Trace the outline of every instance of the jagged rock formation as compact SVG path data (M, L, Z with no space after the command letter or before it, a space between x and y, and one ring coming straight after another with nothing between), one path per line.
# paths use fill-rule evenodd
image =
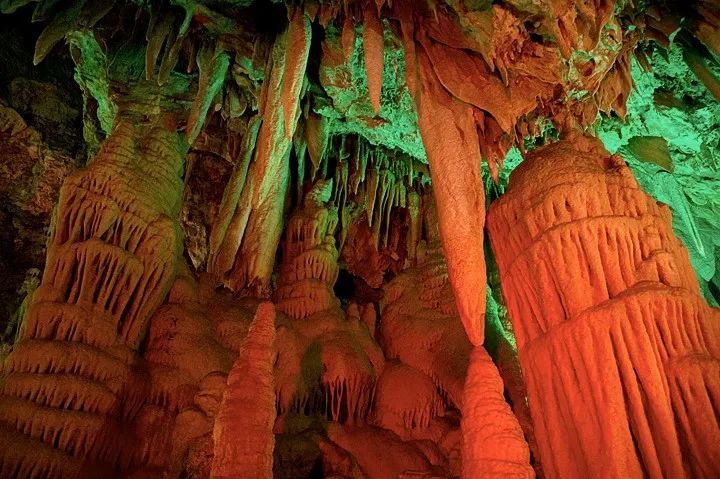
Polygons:
M0 289L0 335L7 341L14 339L22 309L23 295L32 292L39 283L39 270L44 263L46 236L54 206L57 201L59 189L66 176L77 167L73 159L48 147L37 130L33 128L12 108L0 104L0 174L4 179L0 188L1 201L0 218L5 227L0 235L0 242L3 246L0 252L0 267L4 272L4 280Z
M333 234L338 223L337 210L327 204L333 183L320 180L306 196L303 207L289 221L283 251L284 255L279 277L276 300L279 309L290 317L290 321L278 335L278 400L281 413L291 410L298 411L323 409L329 418L340 421L362 420L368 413L376 380L382 369L384 360L381 350L372 339L367 327L356 318L346 318L332 289L338 275L337 252Z
M137 428L146 431L134 448L140 466L137 473L143 472L152 475L164 474L168 477L179 477L183 475L198 475L205 477L210 473L213 445L212 432L227 382L227 378L246 334L257 302L253 300L240 300L215 292L216 281L206 274L197 283L186 268L174 282L167 301L152 317L144 355L149 378L149 390L139 416Z
M425 239L417 243L417 266L408 268L386 285L381 312L380 336L388 358L397 359L429 376L455 406L462 409L463 389L472 347L461 324L448 278L448 273L440 242L435 206L430 193L423 195L422 222Z
M129 113L118 120L111 135L89 168L72 175L62 187L49 243L47 263L42 282L31 298L16 347L6 360L0 411L4 439L0 443L3 476L69 477L129 465L128 436L122 424L134 417L143 397L142 377L136 369L137 351L153 310L160 305L170 287L181 250L180 232L174 219L178 215L184 150L178 136L160 123L140 123Z
M551 476L712 477L720 467L717 461L720 427L713 405L718 402L718 315L702 301L687 252L672 232L670 210L644 194L621 158L609 155L597 140L575 137L533 152L513 174L507 194L490 208L489 229L500 272L503 291L517 339L543 469Z

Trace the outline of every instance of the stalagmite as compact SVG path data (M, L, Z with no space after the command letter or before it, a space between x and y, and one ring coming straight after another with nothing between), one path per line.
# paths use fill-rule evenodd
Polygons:
M488 226L517 343L543 469L549 477L712 477L720 468L720 423L717 416L720 341L717 311L711 310L699 296L697 283L686 250L672 232L670 210L644 194L623 160L606 152L598 140L575 136L531 153L512 176L508 193L491 208Z
M443 411L443 403L431 378L419 371L401 363L386 365L378 382L374 410L376 424L397 433L409 429L428 427L432 418L437 416Z
M395 435L388 431L378 428L367 426L344 426L332 423L328 432L329 438L344 449L350 452L357 459L358 463L367 476L376 479L393 479L405 476L405 473L413 473L422 477L432 477L433 467L423 452L411 444L402 441Z
M420 219L420 196L415 191L411 191L408 196L408 208L410 216L410 228L407 240L408 259L413 262L416 260L417 254L417 248L420 236L420 230L421 226Z
M228 376L228 386L223 397L213 431L214 447L214 456L211 477L219 479L224 478L253 478L264 479L272 477L274 440L273 429L276 414L275 405L275 392L273 380L273 367L277 353L274 345L275 331L275 309L272 303L264 303L259 306L247 336L240 349L238 357Z
M529 462L529 450L523 436L523 432L503 396L503 384L497 369L484 348L475 347L471 353L463 399L463 440L465 444L463 460L463 477L482 478L509 477L534 478L535 474Z
M197 283L186 266L176 280L168 296L168 303L157 310L151 321L145 352L150 383L144 405L139 414L145 424L138 426L153 431L154 441L137 445L136 452L146 458L135 473L157 474L161 471L170 478L182 477L191 473L194 463L203 459L206 449L213 450L212 432L227 381L227 377L247 332L256 305L255 301L239 300L216 293L213 288L217 281L210 275L203 275ZM210 464L201 466L207 472L203 477L210 474Z
M328 205L333 189L333 181L319 180L305 198L303 206L289 219L283 251L283 263L280 270L276 298L278 309L293 319L292 326L278 335L279 355L277 367L279 412L302 411L309 405L313 409L324 403L324 416L339 421L363 421L369 411L375 382L383 366L384 358L364 325L358 321L347 321L333 290L339 271L334 233L338 223L337 209Z

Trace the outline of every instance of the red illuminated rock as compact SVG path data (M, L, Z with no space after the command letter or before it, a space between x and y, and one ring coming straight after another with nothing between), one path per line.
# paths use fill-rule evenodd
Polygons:
M507 194L491 207L488 223L509 313L514 328L543 469L548 475L562 477L588 476L627 477L711 477L719 467L720 425L711 405L718 402L718 373L720 342L716 311L711 310L701 298L686 250L672 231L670 210L643 193L623 159L608 154L597 140L577 136L533 152L513 174Z

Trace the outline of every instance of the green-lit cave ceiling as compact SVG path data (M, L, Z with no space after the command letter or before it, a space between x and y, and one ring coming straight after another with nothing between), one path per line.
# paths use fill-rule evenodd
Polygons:
M40 130L49 144L56 142L52 121L71 123L63 109L76 114L81 104L83 148L66 149L77 166L97 151L103 138L110 132L124 88L142 78L149 67L157 69L158 80L174 108L195 110L185 130L199 136L192 149L231 159L224 133L242 136L247 112L257 109L269 39L282 27L284 8L278 5L229 2L215 5L181 2L163 7L103 2L75 3L67 9L49 2L7 2L3 7L5 24L4 39L10 47L5 51L4 100ZM589 76L612 76L617 68L607 70L624 47L613 32L619 29L642 56L643 66L633 56L628 62L633 82L625 117L600 113L595 120L583 118L583 122L603 140L609 151L623 153L645 190L674 209L674 227L688 248L706 299L717 305L718 279L716 272L718 232L718 141L718 103L711 90L688 66L699 62L717 79L717 62L699 55L696 41L677 27L693 25L686 17L657 15L664 8L676 8L671 2L663 7L639 4L636 8L622 2L615 5L616 20L604 24L599 44L591 52L576 48L569 55L563 80L569 110L574 101L594 96L585 88L588 65L605 65ZM402 40L392 21L385 19L380 110L376 114L370 100L364 54L362 22L353 21L350 30L340 14L343 7L334 6L321 13L309 61L303 116L299 133L306 129L321 130L319 143L296 141L296 154L305 148L312 165L319 164L326 148L337 149L346 137L357 137L391 155L427 163L412 98L405 81L405 62ZM510 172L522 160L518 145L527 151L558 136L552 120L539 114L532 122L533 134L516 136L515 145L509 151L497 185L491 184L487 161L482 165L489 193L502 192ZM44 87L59 88L64 97L26 99L29 79L45 79ZM192 244L189 253L195 268L202 269L208 245ZM207 236L210 225L186 224L192 230L186 239L193 243L195 235ZM511 4L515 8L528 10L526 24L538 16L533 7ZM542 21L535 20L536 35L550 38ZM248 6L251 13L230 19L230 12ZM61 71L69 69L73 62L75 87ZM478 18L469 16L469 23L482 18L484 5L477 5ZM501 140L500 154L507 148L507 139ZM466 72L468 85L473 81L472 72ZM38 24L28 31L30 17ZM647 31L634 39L638 27ZM668 35L657 43L658 31ZM41 270L36 254L32 266ZM603 77L590 82L596 89ZM227 164L214 174L227 173ZM39 67L29 66L29 55ZM207 126L200 131L209 110ZM70 58L61 49L64 41ZM14 314L12 305L3 314ZM51 61L40 62L49 54Z
M518 341L511 315L516 301L501 294L501 277L508 274L491 229L484 229L485 211L502 210L512 173L538 150L562 164L565 152L541 147L575 143L580 156L600 150L588 137L599 138L609 153L602 166L622 171L621 156L644 191L672 210L672 228L687 250L703 299L711 306L720 307L720 4L714 1L549 0L295 1L211 0L0 0L0 271L0 356L15 368L22 341L81 333L69 305L116 323L115 339L155 375L140 405L164 410L140 415L138 430L171 423L165 454L103 445L94 458L114 471L163 471L173 477L218 477L234 456L224 448L226 404L276 399L275 458L257 468L275 468L275 477L319 477L317 457L332 457L347 468L331 477L392 477L367 465L352 445L366 436L333 424L367 420L403 436L396 456L432 458L436 474L400 477L456 477L463 466L457 455L461 406L477 368L487 351L500 370L508 403L501 401L529 452L522 477L543 476L543 445L537 445L518 360ZM304 358L296 364L280 353L274 365L274 383L251 398L231 398L232 384L266 385L257 370L232 376L246 356L240 342L276 341ZM405 399L382 388L411 377L430 398L399 413L413 430L437 417L448 417L443 438L405 436L375 409ZM641 234L653 238L637 252L638 277L682 274L666 250L670 241L653 216ZM524 225L540 239L544 220L559 214L554 206ZM412 326L422 331L419 344L395 339ZM72 446L53 439L52 450L83 458ZM106 282L93 294L73 284L98 280ZM106 339L89 334L76 341L100 348ZM607 201L614 207L634 196L631 190ZM485 464L463 448L465 464ZM584 170L568 176L567 182L583 182ZM558 308L569 316L573 301L563 300ZM587 281L596 281L598 264L590 265ZM323 427L308 420L322 408ZM547 459L549 477L563 468ZM256 354L268 363L275 352L268 349ZM0 434L5 420L0 386ZM202 360L188 359L194 349L202 350ZM277 333L263 319L276 317ZM59 318L74 326L63 334ZM304 328L296 321L320 317ZM306 419L284 419L299 410ZM17 472L30 466L18 458ZM340 380L352 370L352 384Z

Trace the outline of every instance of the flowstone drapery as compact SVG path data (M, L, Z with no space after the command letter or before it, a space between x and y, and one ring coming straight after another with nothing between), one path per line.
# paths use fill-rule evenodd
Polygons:
M670 210L643 193L622 158L608 154L597 140L576 136L532 152L512 175L507 194L491 206L488 221L491 241L497 258L504 295L515 332L543 469L549 477L714 477L720 469L720 424L716 409L720 399L720 345L719 314L703 301L686 250L672 231Z
M139 359L137 351L151 315L164 299L173 280L182 245L177 220L180 204L185 145L172 126L166 127L157 115L144 123L128 112L119 117L109 137L89 167L70 176L62 187L49 243L46 267L41 285L32 296L16 347L6 360L0 407L0 471L4 477L83 477L108 474L111 469L131 466L132 422L146 392L143 377L137 366Z

